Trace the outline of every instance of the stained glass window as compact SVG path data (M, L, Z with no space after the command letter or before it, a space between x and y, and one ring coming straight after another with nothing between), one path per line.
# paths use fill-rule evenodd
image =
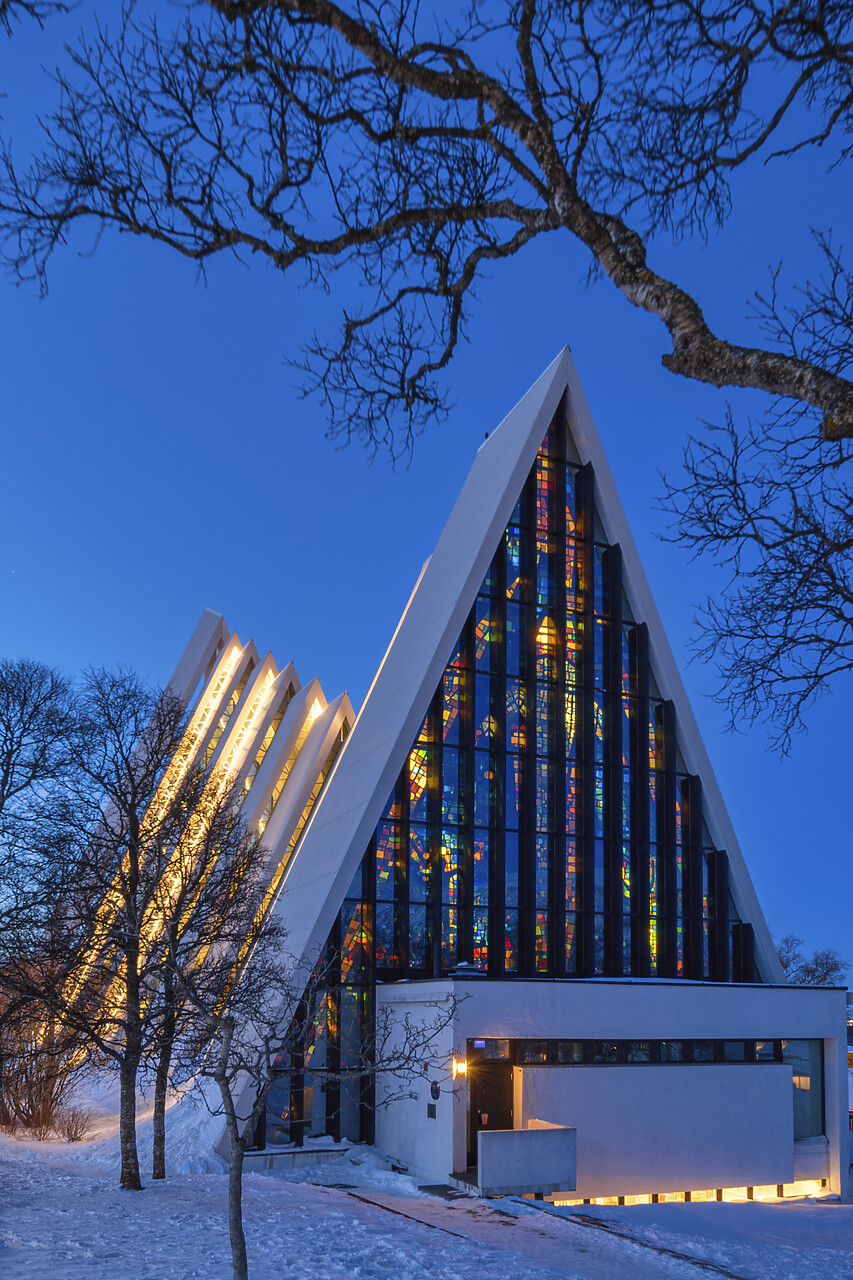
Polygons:
M690 779L670 772L677 757L671 718L650 673L639 622L621 620L619 555L609 555L594 507L592 472L566 460L565 429L558 415L531 471L485 579L445 667L369 849L337 926L343 986L339 1031L333 1025L334 1000L325 1007L325 1036L354 1044L368 1014L372 965L384 979L451 971L462 961L494 978L617 975L692 977L712 975L715 954L731 955L731 904L715 902L707 858L702 856L701 885L689 884L693 840L708 845L699 816L690 813Z

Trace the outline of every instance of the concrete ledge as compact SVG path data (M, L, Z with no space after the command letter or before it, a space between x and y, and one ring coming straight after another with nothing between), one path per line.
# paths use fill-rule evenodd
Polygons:
M826 1136L818 1136L794 1141L794 1181L803 1181L828 1179L830 1175L829 1168L829 1144Z
M327 1149L313 1148L276 1149L271 1147L263 1151L247 1152L245 1156L245 1168L249 1171L298 1168L311 1166L339 1159L348 1153L349 1148L332 1147Z
M478 1189L481 1195L549 1194L560 1191L570 1191L576 1188L577 1145L575 1128L539 1121L526 1130L486 1130L478 1133Z

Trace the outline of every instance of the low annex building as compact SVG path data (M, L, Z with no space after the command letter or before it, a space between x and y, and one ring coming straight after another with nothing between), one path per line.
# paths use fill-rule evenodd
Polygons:
M271 1150L312 1133L372 1141L425 1183L471 1182L485 1192L562 1192L565 1198L728 1194L729 1189L786 1188L817 1181L847 1198L845 993L787 985L660 622L569 352L565 349L481 447L434 553L424 568L342 751L352 715L345 697L327 707L316 683L300 691L291 670L272 676L243 766L254 821L267 821L276 894L271 909L287 919L289 948L309 967L322 952L336 956L339 980L325 993L296 1098L291 1075L271 1094L265 1139ZM413 1098L383 1110L381 1077L372 1091L311 1077L325 1062L352 1063L377 1007L389 1005L416 1020L457 996L446 1037L447 1078L415 1081ZM208 672L199 707L221 679L233 723L228 743L262 686L262 664L238 687L247 653L207 614L184 659L183 688Z

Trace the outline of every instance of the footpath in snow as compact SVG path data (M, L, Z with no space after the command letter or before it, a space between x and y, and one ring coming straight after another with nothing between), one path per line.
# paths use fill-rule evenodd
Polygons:
M352 1147L338 1158L291 1175L246 1173L244 1215L252 1280L593 1280L728 1277L732 1280L851 1280L853 1274L853 1207L818 1201L674 1204L617 1208L551 1209L520 1200L443 1199L421 1193L411 1179L394 1174L373 1148ZM219 1124L184 1102L169 1113L168 1178L135 1194L118 1190L118 1149L114 1117L105 1114L91 1140L82 1144L32 1143L0 1136L0 1277L10 1280L231 1280L226 1208L227 1180L223 1162L212 1154L212 1132ZM144 1112L139 1126L143 1169L150 1169L150 1124Z

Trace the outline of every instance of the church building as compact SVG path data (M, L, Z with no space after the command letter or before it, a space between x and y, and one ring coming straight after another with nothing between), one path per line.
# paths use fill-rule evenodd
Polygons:
M307 964L322 953L334 965L296 1087L291 1073L271 1093L264 1140L269 1152L310 1134L371 1141L421 1182L473 1186L484 1194L549 1193L563 1200L793 1194L822 1186L847 1196L848 1155L844 992L788 987L660 622L569 352L565 349L481 447L433 554L424 567L360 711L303 693L295 712L264 705L250 740L271 759L254 770L252 805L265 813L277 786L286 803L270 825L272 908L287 921L290 949ZM441 1047L446 1069L416 1076L409 1098L384 1108L382 1076L369 1086L322 1078L326 1063L345 1070L382 1010L425 1023L440 1009L450 1010ZM223 624L207 615L182 662L210 684L228 649ZM299 733L314 745L298 796ZM251 683L239 695L233 718L249 705ZM247 778L255 756L243 750Z

